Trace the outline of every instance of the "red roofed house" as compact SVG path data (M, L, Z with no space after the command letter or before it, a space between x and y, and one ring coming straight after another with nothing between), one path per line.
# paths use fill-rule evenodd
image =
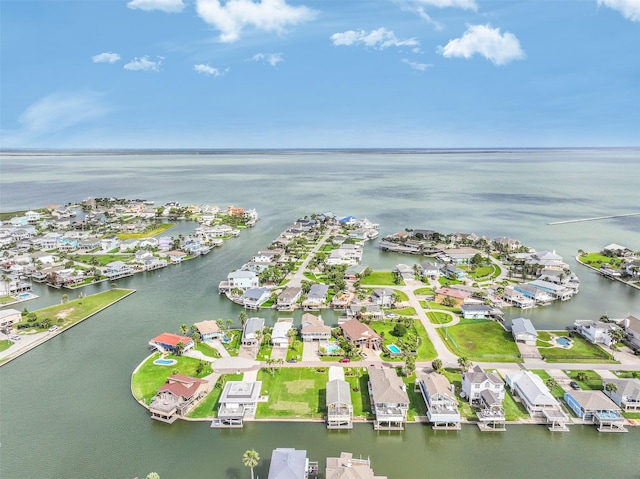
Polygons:
M379 350L382 344L382 339L380 335L366 325L356 319L352 319L341 324L340 326L343 332L346 341L352 343L358 347L364 347Z
M178 343L182 343L184 347L181 352L183 353L193 348L195 344L191 338L170 333L162 333L162 334L152 339L149 343L149 345L156 348L162 353L169 352L175 353L178 352Z
M436 295L435 302L441 303L444 298L449 298L454 301L456 306L460 306L464 301L466 299L470 297L471 293L464 291L454 289L450 288L440 288L435 291Z
M159 389L156 395L152 400L149 406L151 414L151 418L168 423L172 423L180 416L184 416L203 398L210 392L210 386L208 381L179 374L174 374L168 378L166 383Z

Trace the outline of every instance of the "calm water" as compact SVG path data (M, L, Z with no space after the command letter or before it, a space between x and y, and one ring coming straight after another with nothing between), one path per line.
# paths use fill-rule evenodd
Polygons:
M226 478L249 477L239 458L247 448L256 448L266 460L276 446L304 448L323 466L325 457L343 450L371 457L376 472L397 479L416 477L459 477L470 474L480 478L594 477L639 478L639 428L625 435L597 434L593 428L574 427L568 435L551 434L543 427L512 426L505 434L480 434L474 426L457 433L432 432L428 427L413 425L402 433L374 433L368 424L347 432L330 433L318 424L252 424L241 431L211 430L206 423L165 425L152 422L130 396L130 372L146 356L149 337L202 319L237 318L240 309L217 296L217 283L300 215L328 211L341 215L351 214L381 223L381 235L412 227L514 237L539 250L554 249L568 259L579 249L594 250L614 241L640 251L640 216L549 227L546 222L640 211L640 193L637 188L638 150L493 151L487 152L269 152L202 154L182 153L161 154L0 156L0 203L2 212L77 201L89 196L119 196L167 201L255 207L263 217L259 224L206 257L117 282L123 287L135 287L138 293L0 369L1 444L0 451L0 478L132 478L156 470L164 478ZM562 327L580 318L640 314L639 292L602 279L575 265L582 280L581 294L569 302L525 313L541 328ZM398 262L415 262L415 258L384 254L368 244L364 261L375 268L390 268ZM41 298L26 304L33 309L57 302L63 293L36 286ZM266 462L256 472L266 478Z

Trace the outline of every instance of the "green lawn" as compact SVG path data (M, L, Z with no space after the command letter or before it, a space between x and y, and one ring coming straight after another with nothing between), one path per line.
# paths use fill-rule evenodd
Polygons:
M602 255L598 252L591 252L584 255L579 256L578 258L580 262L596 267L598 267L602 264L608 264L612 262L612 260L619 260L619 258L614 258Z
M406 308L396 309L390 309L385 312L389 313L393 313L396 314L400 316L412 316L416 315L416 313L415 308L411 307L404 307Z
M503 402L503 406L505 410L505 419L508 421L516 421L520 419L524 419L530 417L524 405L520 402L516 402L513 397L509 391L505 391L505 396Z
M451 315L445 313L439 312L428 312L427 315L431 323L436 324L446 324L450 323L453 319Z
M73 260L79 262L87 264L91 264L92 259L97 258L100 266L104 266L112 262L117 261L129 262L134 259L134 255L110 254L104 255L72 255Z
M469 276L475 280L480 280L494 276L493 275L496 268L492 265L486 265L478 267L474 272L468 271Z
M506 331L501 325L493 321L485 320L468 320L462 319L459 324L449 327L439 328L438 331L447 346L453 353L467 358L472 361L517 362L523 361L519 358L519 351L510 332Z
M117 236L120 240L137 239L146 238L156 236L171 228L176 225L173 223L157 223L153 229L139 233L125 233L117 234Z
M16 299L11 296L2 296L4 297L0 297L0 304L7 303L9 303L15 301L15 300Z
M437 357L437 353L422 323L418 320L414 321L414 326L418 335L420 338L420 344L418 350L417 361L431 361Z
M383 345L395 344L403 350L414 346L416 342L404 344L408 339L408 335L412 335L420 338L416 358L417 361L428 361L436 358L437 356L435 349L424 327L420 321L414 319L412 328L408 328L407 333L402 337L397 337L391 334L397 322L385 322L375 321L370 324L370 327L383 336ZM383 357L388 361L403 361L403 357L392 357L383 352Z
M216 349L205 343L201 342L197 344L195 349L199 351L206 356L213 358L220 358L221 356L219 352Z
M426 302L426 306L422 306L426 309L432 309L436 310L449 311L455 313L461 313L461 309L458 307L448 307L434 301L429 301L431 302Z
M408 377L401 377L406 386L406 391L409 398L409 408L407 412L407 421L414 421L417 416L427 416L427 408L423 397L420 391L415 391L416 376L414 375Z
M459 394L462 390L462 375L459 370L449 369L445 369L443 372L444 376L449 380L449 382L455 386L456 396L458 403L460 415L464 418L471 419L477 419L475 412L467 401L462 399Z
M602 378L597 372L590 370L571 370L570 372L566 371L567 375L579 385L581 389L586 390L603 390ZM584 380L578 380L577 378L580 373L583 373L588 377Z
M558 399L563 399L565 391L562 386L558 385L551 390L553 396ZM543 381L546 385L547 380L552 377L544 370L536 370L534 369L529 372L531 372L539 376Z
M134 290L126 289L114 289L81 298L72 300L65 303L52 306L34 311L37 315L36 324L48 317L52 324L65 328L86 318L109 306L134 292ZM17 329L20 324L31 324L25 320L13 325ZM48 328L39 328L39 331L43 331Z
M640 372L636 371L614 371L614 374L619 378L636 378L640 377Z
M403 280L397 285L394 281L394 274L391 272L377 272L375 271L370 274L364 277L360 281L361 286L370 285L396 286L405 284Z
M262 381L261 395L268 396L268 402L261 402L258 406L257 417L264 418L279 418L283 417L313 419L322 418L326 410L326 383L329 378L325 368L282 368L272 376L267 370L260 370L257 379Z
M9 347L14 343L8 340L0 340L0 352L5 350L9 348Z
M538 347L540 353L548 363L561 362L603 363L617 363L612 358L611 354L600 347L589 342L576 334L572 334L573 345L570 349Z
M240 374L230 374L222 375L218 380L215 387L210 392L204 400L195 408L189 412L187 416L193 418L212 418L216 416L219 405L218 401L224 388L223 383L226 381L240 381L244 378L242 373Z
M408 301L408 297L406 293L400 290L396 289L393 289L394 293L398 296L399 301Z
M446 277L442 276L438 278L438 282L440 285L445 287L450 285L459 284L463 284L463 282L459 280L450 279Z
M132 391L135 398L149 404L151 400L158 390L166 381L168 377L174 373L174 370L181 374L193 377L203 377L212 373L210 363L206 363L206 366L201 374L197 375L196 371L199 361L198 359L181 356L167 355L166 359L173 359L177 360L177 364L171 366L156 365L152 362L160 357L160 353L156 353L146 360L136 373L132 374Z
M422 295L427 295L432 296L430 295L435 295L435 291L431 288L420 288L412 292L417 296Z
M355 418L373 419L374 417L371 407L370 398L368 392L368 374L359 368L345 368L345 380L351 385L351 396L353 408L353 413Z

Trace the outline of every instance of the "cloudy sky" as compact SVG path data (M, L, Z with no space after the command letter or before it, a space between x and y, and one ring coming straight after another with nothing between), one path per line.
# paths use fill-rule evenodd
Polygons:
M495 147L640 146L640 0L557 0L553 1L429 0L1 0L0 5L0 146L4 148L186 148Z

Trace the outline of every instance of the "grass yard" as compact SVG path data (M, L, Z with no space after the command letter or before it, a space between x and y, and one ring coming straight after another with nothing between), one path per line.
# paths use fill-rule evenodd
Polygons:
M222 375L218 380L215 387L210 392L204 400L196 407L189 412L187 416L193 418L212 418L216 416L219 405L218 401L220 397L226 381L242 381L244 374L230 374Z
M597 372L590 370L572 370L570 371L565 371L566 374L579 385L581 389L586 390L603 390L602 378ZM578 375L581 375L582 372L587 378L584 380L578 380Z
M477 419L475 412L467 401L462 399L459 394L462 390L462 375L459 370L449 369L444 369L443 374L448 379L450 383L454 385L456 397L458 401L459 410L461 417L469 419Z
M508 421L516 421L520 419L524 419L530 417L524 405L520 402L516 402L510 392L506 389L505 396L503 402L503 406L505 410L505 419Z
M619 378L636 378L640 377L640 372L636 371L614 371L614 374Z
M112 262L117 261L122 261L126 263L134 259L133 255L110 254L100 255L73 255L72 258L75 261L82 263L92 265L91 261L95 258L99 261L99 266L104 266Z
M570 349L558 348L553 348L539 347L539 351L547 363L564 362L597 363L618 363L612 359L612 355L600 347L589 342L576 334L569 335L573 341L573 345Z
M563 399L565 391L564 391L563 387L559 385L551 389L551 392L554 397L558 399ZM532 369L531 372L537 375L542 379L545 384L552 377L544 370L536 370Z
M259 403L256 417L265 418L280 418L285 417L290 418L321 419L326 411L326 383L328 379L326 368L282 368L273 375L264 370L260 370L257 379L262 381L261 395L268 396L268 401Z
M409 408L407 412L407 421L414 421L417 416L427 416L427 408L423 397L420 391L415 391L416 376L415 374L409 377L401 377L406 386L406 391L409 398Z
M449 311L457 314L461 313L461 309L458 307L448 307L434 301L429 301L431 302L426 302L426 307L425 305L424 309L431 309L436 310Z
M386 313L391 313L396 314L400 316L412 316L416 315L416 313L415 308L411 307L404 307L406 308L396 309L390 309L386 310Z
M165 231L175 226L175 223L157 223L153 229L148 229L143 232L139 233L125 233L117 234L117 237L121 240L136 239L147 238L159 235Z
M408 301L408 295L404 292L400 290L396 289L393 289L394 292L397 296L399 301Z
M105 308L133 293L135 290L125 289L114 289L72 300L65 303L52 306L34 311L37 316L37 320L33 323L39 323L48 317L53 325L57 325L62 328L68 327L95 314ZM28 321L25 320L14 324L14 328L26 331L31 330L28 328L19 328L20 325L30 325ZM35 328L38 331L45 331L48 327Z
M355 418L373 419L374 417L371 407L370 398L368 392L368 381L369 377L365 370L364 372L358 368L345 368L345 380L351 385L351 396L353 408L353 413Z
M455 354L473 361L512 362L523 362L519 357L519 351L510 332L506 331L501 325L493 321L485 320L469 320L461 319L460 323L453 326L438 329L438 333L443 339L447 347Z
M132 376L131 383L132 391L135 398L149 404L151 400L158 390L166 381L168 377L174 373L174 370L181 374L193 377L204 377L212 372L210 363L206 363L205 367L200 374L196 374L196 370L200 361L198 359L181 356L167 355L166 359L173 359L177 360L177 364L171 366L156 365L152 362L160 357L160 353L156 353L146 360Z
M196 345L195 349L199 351L206 356L213 358L220 358L221 356L219 352L214 348L206 343L201 342Z
M431 323L436 324L446 324L450 323L453 319L452 316L446 313L440 312L428 312L427 315Z
M0 340L0 352L5 350L9 348L9 347L14 343L8 340Z
M416 295L414 296L419 296L423 295L427 296L431 296L435 295L435 291L431 288L420 288L412 292Z
M492 265L486 265L475 268L477 269L474 272L468 271L469 276L475 280L489 279L494 276L495 271L495 267Z
M359 281L362 286L371 285L394 286L403 285L405 284L403 280L400 280L400 283L394 282L394 276L393 272L374 272L364 277Z

